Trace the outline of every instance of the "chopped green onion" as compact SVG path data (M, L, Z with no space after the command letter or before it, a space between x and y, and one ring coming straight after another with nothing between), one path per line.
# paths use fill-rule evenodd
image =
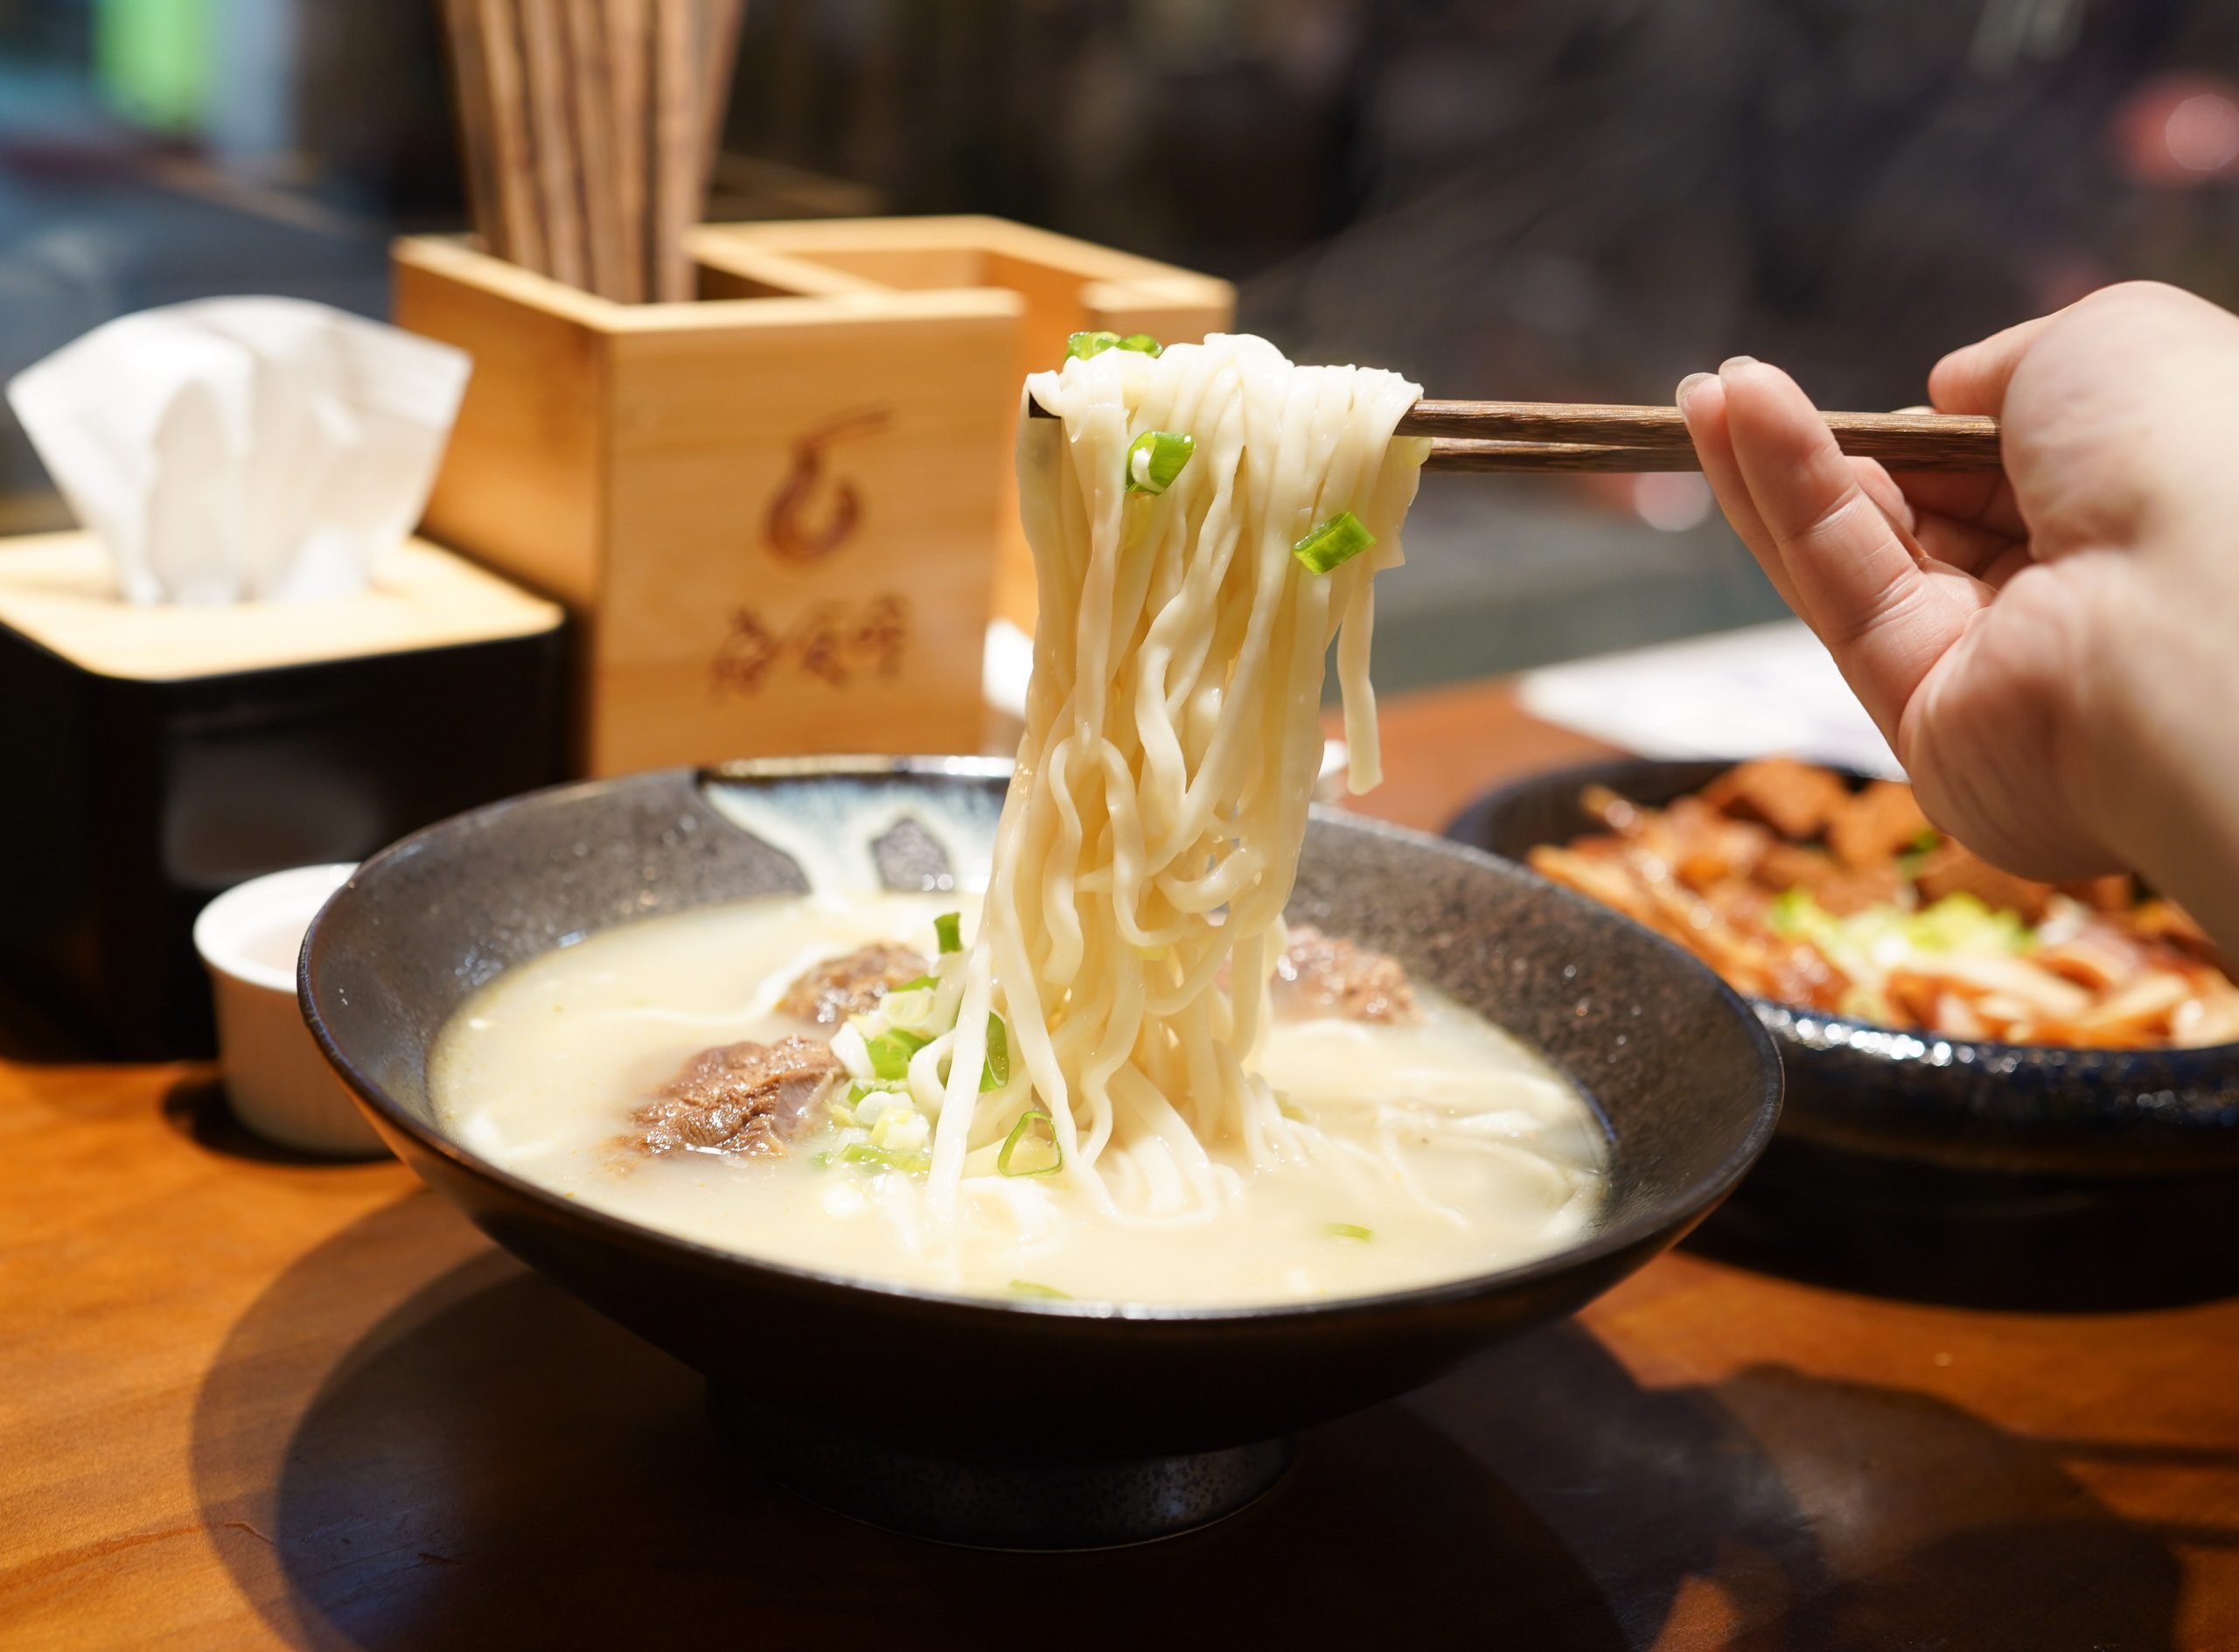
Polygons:
M815 1168L820 1169L828 1168L831 1161L831 1156L828 1151L820 1151L811 1156L810 1162Z
M1014 1279L1009 1284L1010 1290L1016 1294L1031 1298L1072 1300L1070 1294L1056 1288L1036 1281Z
M920 990L938 988L939 983L937 976L929 973L921 976L899 986L890 989L891 993L904 993Z
M1113 347L1157 357L1162 353L1162 345L1150 335L1140 333L1123 338L1113 331L1076 331L1068 337L1067 359L1088 359Z
M847 1145L840 1155L843 1162L871 1165L912 1174L924 1174L931 1169L931 1155L924 1152L903 1153L860 1143Z
M1293 554L1311 573L1326 575L1377 543L1374 538L1355 515L1348 510L1323 522L1294 545Z
M960 929L960 914L952 912L937 917L934 921L939 951L944 955L961 951Z
M1373 1239L1372 1229L1352 1223L1328 1223L1325 1231L1331 1237L1350 1240L1365 1242Z
M1000 1017L991 1012L988 1015L983 1069L980 1086L980 1091L985 1092L999 1089L1008 1083L1010 1074L1007 1028Z
M1943 840L1940 832L1930 826L1921 832L1896 858L1901 873L1908 879L1916 876L1922 866L1941 846Z
M937 1002L937 991L930 987L888 993L880 1001L879 1011L890 1027L924 1034L930 1027Z
M899 1028L889 1030L867 1042L867 1048L875 1075L882 1080L901 1080L906 1078L910 1058L931 1040Z
M1051 1149L1050 1162L1036 1168L1013 1169L1013 1156L1036 1120L1047 1127L1051 1122L1049 1113L1037 1110L1023 1112L998 1152L995 1164L998 1173L1008 1177L1029 1177L1054 1174L1063 1167L1062 1150L1058 1147L1053 1133L1046 1143Z
M1161 431L1146 431L1132 443L1126 457L1126 491L1159 495L1165 492L1189 461L1194 450L1194 438L1189 435Z

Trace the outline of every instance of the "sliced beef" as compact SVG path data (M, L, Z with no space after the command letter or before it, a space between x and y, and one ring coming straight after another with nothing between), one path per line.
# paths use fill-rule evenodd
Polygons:
M1702 789L1702 798L1734 817L1761 821L1782 837L1801 840L1817 837L1849 800L1849 791L1842 778L1829 770L1790 758L1778 757L1743 762Z
M813 1109L843 1071L827 1044L789 1035L771 1044L746 1042L708 1049L692 1059L675 1079L631 1115L638 1132L628 1143L639 1152L657 1156L677 1152L751 1154L778 1153L808 1124Z
M1661 831L1643 833L1643 842L1662 856L1680 882L1698 892L1733 878L1748 876L1774 840L1769 831L1755 823L1731 819L1695 796L1679 798L1660 813Z
M1273 989L1278 1012L1300 1016L1336 1015L1365 1022L1391 1023L1412 1021L1417 1014L1410 982L1404 968L1395 958L1343 939L1326 936L1310 925L1291 927L1288 948L1278 963Z
M908 947L880 941L813 966L793 982L778 1005L779 1012L822 1025L837 1025L854 1014L868 1013L889 991L928 972L928 960Z
M1798 887L1810 894L1825 910L1838 917L1848 916L1876 905L1896 902L1902 893L1903 877L1894 863L1867 868L1849 868L1819 848L1776 842L1769 847L1757 863L1756 875L1768 887L1779 891Z
M2141 937L2166 944L2180 954L2215 967L2229 976L2239 978L2239 965L2226 958L2198 922L2174 903L2160 897L2145 900L2137 910L2132 922L2135 931Z
M1785 1002L1826 1010L1837 1009L1852 984L1848 977L1810 944L1801 942L1789 942L1772 949L1766 963L1770 996Z
M1923 859L1915 872L1915 880L1923 901L1933 902L1961 891L1973 896L1994 910L2011 910L2019 912L2026 923L2034 924L2042 919L2054 889L2049 885L2021 878L1989 864L1957 842L1947 839Z
M1908 784L1878 779L1844 800L1826 826L1826 841L1837 858L1852 868L1880 868L1914 845L1932 829Z
M2061 892L2082 903L2096 912L2112 914L2127 912L2138 903L2136 880L2128 873L2117 873L2089 879L2064 882L2056 886Z

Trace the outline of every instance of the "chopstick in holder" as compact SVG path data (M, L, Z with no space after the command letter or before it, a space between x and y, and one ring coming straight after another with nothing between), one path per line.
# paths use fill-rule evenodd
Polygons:
M562 17L575 133L587 254L587 282L590 290L609 299L627 300L620 202L615 151L614 112L608 38L600 0L564 0Z
M694 273L684 241L702 209L717 151L743 24L746 0L441 0L452 62L460 140L471 211L486 249L520 266L621 303L694 297Z
M1396 433L1433 438L1425 469L1463 473L1684 471L1699 469L1694 448L1677 407L1438 401L1424 398L1400 418ZM1823 415L1845 453L1879 459L1894 471L1987 471L2002 468L1998 422L1991 417L1915 413L1831 413ZM1055 417L1037 402L1029 402L1030 417Z
M479 45L487 91L499 213L509 261L539 273L550 273L538 192L517 17L513 0L472 0L480 13Z
M643 302L648 296L650 271L647 242L652 158L647 130L652 78L650 0L603 0L607 37L606 65L612 142L612 171L618 228L621 290L615 296L626 303Z
M518 0L538 198L546 234L548 271L555 279L579 288L587 284L588 261L567 52L560 15L553 0Z
M450 62L461 157L471 222L486 251L497 257L508 257L506 226L500 206L487 64L483 44L483 19L480 0L443 0L443 12L450 45Z
M692 297L693 270L685 249L685 237L697 215L703 173L704 80L694 66L695 19L694 0L652 0L653 164L651 224L647 250L651 271L650 296L657 301L680 301Z
M702 203L721 154L746 10L746 0L703 0L703 91L702 97L703 141Z
M1677 407L1443 401L1424 398L1400 419L1399 434L1446 438L1460 446L1433 449L1433 464L1438 469L1695 470L1691 439ZM1845 453L1879 459L1894 470L1984 471L2001 466L1998 424L1994 418L1926 413L1831 413L1823 415ZM1672 463L1649 463L1657 455L1668 455Z

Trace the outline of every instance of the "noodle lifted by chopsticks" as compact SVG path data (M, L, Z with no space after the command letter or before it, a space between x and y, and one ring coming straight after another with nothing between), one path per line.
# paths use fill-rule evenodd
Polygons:
M1427 444L1392 435L1419 389L1388 371L1294 366L1264 339L1217 336L1156 355L1113 347L1029 379L1026 391L1057 418L1022 421L1018 462L1022 513L1036 560L1042 604L1026 726L950 1048L924 1053L948 1063L930 1172L934 1215L952 1211L961 1178L1029 1107L1046 1112L1064 1168L1104 1209L1163 1219L1212 1214L1237 1184L1237 1161L1256 1168L1315 1149L1245 1062L1259 1036L1322 747L1318 714L1329 646L1336 638L1355 789L1375 784L1378 766L1368 663L1374 574L1401 561L1400 530ZM1152 431L1189 436L1195 446L1163 492L1128 488L1130 446ZM1373 536L1373 546L1324 575L1308 571L1293 547L1348 512ZM986 1060L991 1014L1004 1028L1008 1071L1000 1080Z

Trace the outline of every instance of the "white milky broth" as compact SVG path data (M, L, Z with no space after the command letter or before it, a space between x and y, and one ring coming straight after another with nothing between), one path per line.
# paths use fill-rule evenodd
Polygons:
M1206 1150L1235 1174L1233 1197L1162 1216L1099 1198L1086 1178L966 1174L952 1221L931 1216L923 1175L838 1159L834 1126L820 1125L778 1154L647 1156L630 1147L631 1112L710 1045L832 1033L775 1013L774 1003L803 967L875 941L902 941L931 956L934 917L961 905L967 934L977 922L976 902L957 895L765 899L652 919L605 931L510 971L468 1000L440 1037L431 1074L439 1115L459 1142L504 1168L598 1209L683 1238L820 1272L972 1293L1143 1304L1259 1303L1377 1293L1510 1266L1566 1245L1594 1219L1606 1184L1607 1140L1578 1091L1497 1028L1415 985L1421 1018L1396 1027L1330 1019L1274 1021L1249 1066L1270 1085L1310 1150L1270 1164L1217 1139Z

